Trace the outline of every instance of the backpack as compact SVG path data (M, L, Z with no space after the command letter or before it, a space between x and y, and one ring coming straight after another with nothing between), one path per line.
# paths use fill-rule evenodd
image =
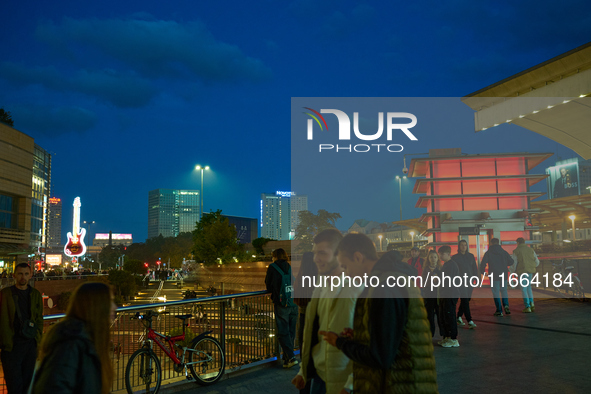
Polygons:
M281 276L281 283L279 291L279 304L284 307L290 306L294 306L293 295L293 289L291 281L291 266L288 270L288 273L284 273L280 267L274 263L270 265L275 268L279 272Z

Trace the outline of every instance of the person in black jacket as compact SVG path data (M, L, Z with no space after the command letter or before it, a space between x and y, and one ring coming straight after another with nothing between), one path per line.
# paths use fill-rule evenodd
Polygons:
M457 323L455 315L457 301L460 296L460 289L454 285L454 278L460 276L458 265L451 257L451 246L445 245L439 248L438 252L443 264L441 269L442 283L439 289L439 309L440 313L438 317L441 317L444 330L442 334L443 339L439 344L443 347L460 347L459 343L457 339Z
M434 286L432 286L433 277L440 277L441 275L440 259L436 251L431 250L426 258L427 262L422 271L422 283L421 294L424 300L427 315L430 325L432 337L435 335L435 316L437 316L437 321L440 335L443 333L442 320L438 310L439 309L438 300L438 289Z
M80 285L73 293L64 320L54 325L44 337L40 348L40 365L32 384L32 394L72 393L99 394L110 394L113 377L112 361L109 353L110 345L110 324L116 313L116 306L113 300L113 295L109 286L99 282L91 282Z
M468 245L466 240L461 240L458 244L458 253L452 256L452 258L457 264L460 272L460 276L470 278L478 275L478 271L475 256L468 251ZM464 284L460 289L460 295L461 299L457 314L457 324L461 326L465 325L461 317L465 315L469 328L476 328L476 324L473 322L470 307L470 302L473 289L469 282Z
M496 309L494 316L503 316L503 308L506 315L510 313L507 288L506 287L507 282L508 266L511 266L514 262L510 254L501 247L498 237L490 239L490 246L488 250L484 255L479 268L482 273L488 264L488 275L491 279L491 288ZM500 297L502 295L502 304Z
M298 314L298 308L291 297L285 300L286 305L282 305L280 296L282 281L282 275L279 270L284 274L291 274L291 266L287 261L288 257L284 249L279 248L272 252L273 263L268 267L265 280L266 288L271 294L271 300L273 301L275 318L277 326L277 337L283 352L283 368L291 368L298 363L295 357L294 347Z

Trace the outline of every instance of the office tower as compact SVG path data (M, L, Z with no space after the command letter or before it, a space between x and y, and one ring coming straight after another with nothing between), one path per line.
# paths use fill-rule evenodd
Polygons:
M260 224L262 237L278 240L289 240L295 238L295 230L299 222L299 212L308 209L307 195L298 195L294 192L286 192L278 191L274 193L262 193L260 202L261 220Z
M148 221L148 238L158 237L160 234L164 237L175 237L180 233L193 231L199 219L199 191L193 190L157 189L149 192Z
M49 200L49 214L48 237L48 247L52 248L61 246L62 215L62 202L60 198L52 197Z

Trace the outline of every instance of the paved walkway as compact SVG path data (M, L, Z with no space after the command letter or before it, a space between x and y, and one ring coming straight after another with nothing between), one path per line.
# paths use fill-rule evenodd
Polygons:
M494 309L491 299L475 298L472 303L473 320L479 325L476 329L459 328L460 348L443 348L435 346L439 389L441 393L587 393L591 392L591 302L580 302L564 299L536 298L536 313L522 314L523 305L521 299L515 298L510 299L513 314L499 318L492 316ZM191 383L169 386L164 392L212 394L298 393L289 381L298 372L295 366L290 371L279 368L264 368L239 376L229 378L208 387L199 387ZM512 291L509 296L517 297L520 293Z

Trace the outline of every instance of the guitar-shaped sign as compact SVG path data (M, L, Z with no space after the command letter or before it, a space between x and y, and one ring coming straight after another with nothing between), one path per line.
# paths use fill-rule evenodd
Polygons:
M73 222L73 232L67 232L68 241L64 248L64 253L68 256L80 256L85 254L86 250L86 246L84 242L84 238L87 231L83 228L80 228L80 209L81 205L79 197L76 197L73 204L74 209Z

